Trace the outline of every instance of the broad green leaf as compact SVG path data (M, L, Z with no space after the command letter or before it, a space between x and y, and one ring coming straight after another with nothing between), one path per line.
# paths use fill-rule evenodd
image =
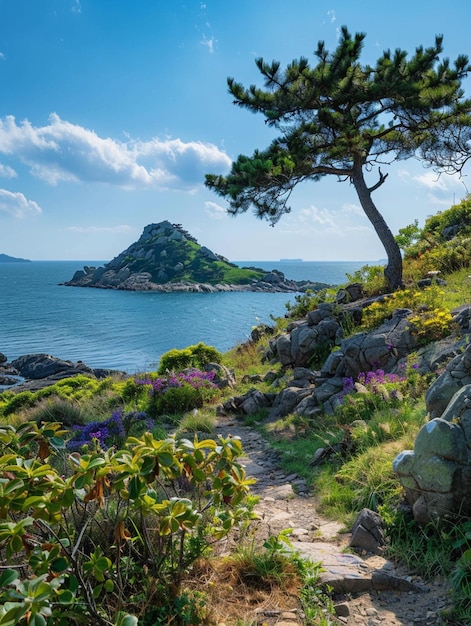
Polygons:
M45 618L39 613L32 614L28 621L28 626L47 626L47 623Z
M71 591L67 589L64 589L57 592L58 599L61 604L69 604L73 603L75 599L75 595Z
M169 452L159 452L158 457L159 463L165 467L170 467L173 463L175 459L173 454Z
M10 569L5 569L0 575L0 587L6 586L18 579L18 574L16 570Z
M63 557L60 557L56 559L51 563L51 571L57 574L66 571L69 566L67 559Z
M103 572L110 568L112 564L111 560L108 558L104 556L103 556L94 561L93 563L94 567Z

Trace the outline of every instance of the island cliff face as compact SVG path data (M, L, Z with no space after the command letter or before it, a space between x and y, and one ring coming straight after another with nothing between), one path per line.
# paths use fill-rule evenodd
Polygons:
M149 290L166 292L177 291L203 292L220 291L244 291L295 292L320 289L328 285L321 283L286 280L283 274L276 270L268 273L258 268L241 268L201 245L180 225L165 221L146 226L139 240L102 267L85 267L75 273L72 279L63 284L70 286L74 286L139 291Z

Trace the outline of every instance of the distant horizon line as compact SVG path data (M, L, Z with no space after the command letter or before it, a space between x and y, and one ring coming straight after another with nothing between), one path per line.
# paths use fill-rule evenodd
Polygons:
M297 263L370 263L380 264L387 261L384 259L372 259L368 260L346 259L329 259L327 260L319 259L284 258L280 259L257 259L229 260L230 263L253 263L257 262L262 263L284 263L288 262ZM36 259L24 258L17 262L65 262L88 263L109 263L112 259L104 260L106 259ZM19 259L21 257L15 257Z

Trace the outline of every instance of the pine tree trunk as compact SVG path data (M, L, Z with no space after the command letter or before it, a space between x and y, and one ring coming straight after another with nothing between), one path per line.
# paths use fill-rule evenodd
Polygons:
M371 195L371 191L367 186L363 175L363 171L361 167L357 167L352 178L352 182L357 192L362 207L365 213L375 230L386 251L388 262L384 272L390 290L393 291L403 286L402 274L403 266L401 253L392 233L385 221L373 202Z

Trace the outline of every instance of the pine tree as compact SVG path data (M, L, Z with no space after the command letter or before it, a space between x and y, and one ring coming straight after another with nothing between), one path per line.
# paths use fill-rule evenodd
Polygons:
M267 124L281 133L264 151L256 150L251 157L240 155L227 176L207 174L205 185L229 201L229 214L235 215L253 208L257 217L266 219L273 225L290 209L288 202L293 189L299 183L332 175L353 185L363 209L384 247L388 258L385 274L389 287L395 289L402 285L402 257L394 236L372 199L372 193L384 183L388 175L380 170L394 161L416 157L440 173L460 173L471 155L471 99L465 99L461 83L471 70L468 57L460 54L451 66L447 58L440 59L443 37L438 35L430 48L417 47L410 59L404 50L385 51L374 66L360 64L365 33L356 33L353 38L344 26L337 48L330 54L321 40L316 51L317 63L311 67L304 56L280 70L280 62L267 63L261 58L255 61L264 79L264 89L252 85L248 89L228 77L228 86L236 105L263 115ZM368 187L364 173L374 171L377 175L376 182Z

